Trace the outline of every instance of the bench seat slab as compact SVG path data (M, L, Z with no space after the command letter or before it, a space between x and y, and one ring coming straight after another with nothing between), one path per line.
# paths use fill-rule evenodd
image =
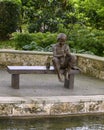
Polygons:
M46 66L7 66L7 70L11 75L11 86L16 89L19 89L19 75L22 74L56 74L56 71L55 71L53 66L50 67L50 69L46 69ZM73 89L74 87L74 75L80 73L80 70L70 70L69 75L69 79L65 79L64 83L64 87L66 88Z
M49 70L45 68L47 67L45 66L7 66L7 71L12 74L52 74L56 73L53 66L51 66Z

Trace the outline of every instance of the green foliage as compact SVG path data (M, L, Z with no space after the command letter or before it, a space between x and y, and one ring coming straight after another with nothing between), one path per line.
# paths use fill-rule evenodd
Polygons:
M78 24L74 25L70 31L65 30L61 28L63 31L64 33L65 31L68 37L67 42L68 43L71 49L71 52L81 53L94 54L100 56L104 56L104 31L94 29L83 27ZM16 42L16 48L17 48L25 50L29 50L46 51L53 51L51 49L52 44L54 44L58 41L56 41L57 35L56 33L52 34L48 32L46 33L42 33L38 32L40 33L16 33L14 36L14 38Z
M12 2L12 3L20 5L21 4L21 0L0 0L0 2Z
M20 13L20 7L21 9L20 4L20 0L1 0L0 3L0 40L3 40L10 37L8 36L13 32L15 32L18 27L19 18L21 17L19 17Z
M77 27L74 26L73 30L70 32L69 37L69 44L71 48L74 48L74 53L76 49L76 52L85 53L89 53L101 56L104 56L104 31L99 30L95 29L87 28L82 28L78 29L80 28L76 25Z
M14 41L15 39L16 45L16 49L20 48L18 49L32 50L36 50L37 48L37 46L41 48L40 51L42 48L46 48L47 51L47 47L49 51L50 48L47 46L51 46L49 45L56 43L56 38L57 34L52 34L48 32L46 33L42 33L38 32L40 33L14 33L13 36ZM38 49L39 51L39 48Z
M98 29L104 29L104 4L103 0L60 0L42 0L22 0L22 14L24 22L28 24L28 28L29 32L33 33L34 32L46 32L48 31L53 33L58 31L58 28L59 24L63 24L65 28L68 28L68 24L73 24L80 23L87 26L91 26Z
M14 48L15 50L15 44L14 40L10 39L11 40L0 41L0 49L13 49Z
M38 44L40 46L45 48L46 47L52 44L56 43L56 39L57 35L56 33L49 33L51 32L44 33L38 32L40 33L35 33L34 35L34 39Z
M22 23L23 31L24 32L28 32L29 30L29 33L14 33L14 35L13 36L15 40L16 44L16 49L33 50L39 50L43 51L50 50L51 52L51 45L55 43L56 43L57 32L58 33L62 32L65 33L68 37L67 42L73 52L88 53L97 55L102 56L104 56L104 31L100 31L104 29L104 0L42 0L0 0L0 38L4 39L8 37L13 32L15 32L19 25L20 24ZM20 4L22 1L21 23L19 23L20 8L21 8Z
M13 38L15 41L16 45L16 49L22 49L23 46L26 45L30 44L33 40L33 38L31 34L27 33L13 33L12 36L13 34Z
M39 51L44 51L49 52L47 51L51 52L52 50L52 49L51 45L50 45L46 47L42 47L40 46L35 42L34 41L32 42L28 45L26 45L21 48L24 50L30 50L34 51L32 50Z
M104 1L102 0L78 0L80 1L76 1L74 5L78 4L77 5L77 19L79 16L79 21L80 21L85 24L85 25L90 26L97 29L102 29L103 31L104 27L103 24L104 26Z
M23 15L24 21L25 21L30 24L28 26L29 32L33 33L34 32L41 32L39 31L46 33L48 31L53 33L57 32L58 28L57 29L58 24L64 24L65 27L67 27L67 24L70 23L75 23L76 21L75 15L74 14L74 10L72 5L71 2L64 0L66 1L54 0L50 0L52 1L48 0L43 1L41 0L29 0L25 2L26 1L22 0L23 8ZM71 11L71 15L70 13Z

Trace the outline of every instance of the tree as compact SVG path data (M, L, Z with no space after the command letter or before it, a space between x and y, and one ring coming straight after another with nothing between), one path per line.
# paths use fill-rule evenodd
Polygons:
M3 40L9 38L9 35L13 32L15 32L18 27L20 18L21 2L20 0L1 0L0 3L0 40Z
M74 23L76 22L76 18L74 16L74 11L73 7L69 1L70 0L42 0L44 1L40 0L29 0L29 1L24 3L24 0L22 0L23 6L23 17L25 21L29 23L29 32L40 32L38 31L45 32L49 31L52 32L56 32L58 30L58 26L61 22L62 25L63 23L65 27L67 27L69 23Z
M40 32L38 31L45 32L49 31L52 32L57 32L58 30L58 25L63 24L65 28L69 29L70 24L75 25L73 24L79 23L83 26L89 26L93 28L100 29L104 29L104 1L102 0L63 0L22 0L22 9L23 23L29 24L28 25L29 32Z
M97 29L104 29L104 1L102 0L79 0L81 1L77 1L77 3L79 7L78 10L79 8L79 14L82 13L84 17L83 16L83 20L86 19L86 25L89 26L90 26Z

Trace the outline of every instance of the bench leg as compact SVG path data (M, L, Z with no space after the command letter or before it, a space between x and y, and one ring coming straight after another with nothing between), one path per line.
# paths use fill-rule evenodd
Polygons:
M19 74L12 74L12 79L11 77L12 81L11 82L12 88L19 89Z
M74 87L74 74L70 74L72 75L69 75L69 79L65 79L64 86L66 88L73 89Z

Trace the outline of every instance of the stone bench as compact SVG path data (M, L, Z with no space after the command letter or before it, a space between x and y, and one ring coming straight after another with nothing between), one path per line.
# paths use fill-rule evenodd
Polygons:
M56 74L56 73L53 66L51 66L49 70L45 68L47 67L45 66L7 66L7 70L11 75L11 87L17 89L19 89L19 75L22 74ZM66 88L73 89L74 87L74 75L79 73L81 71L77 70L71 70L69 74L69 79L67 80L66 78L64 82L64 87Z

